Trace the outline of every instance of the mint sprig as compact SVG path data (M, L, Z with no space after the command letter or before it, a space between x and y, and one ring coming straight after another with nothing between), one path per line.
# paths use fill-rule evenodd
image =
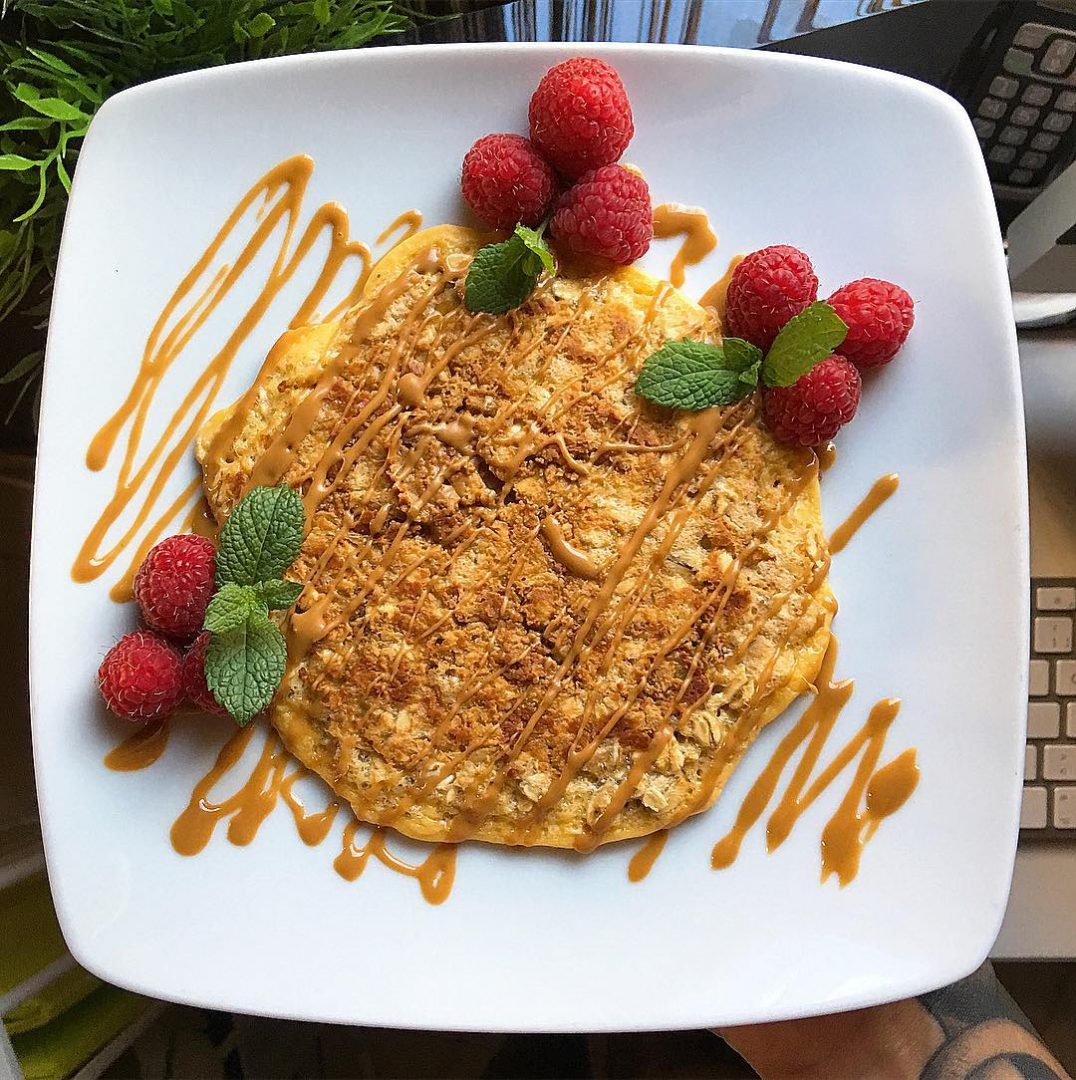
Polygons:
M644 362L635 384L635 393L659 405L693 411L736 402L753 392L760 380L767 386L790 386L839 347L848 332L848 327L828 304L817 301L789 321L779 333L765 357L759 348L738 338L725 338L718 346L693 340L667 341Z
M635 393L661 406L695 410L733 403L749 395L757 385L762 353L757 347L739 339L728 338L719 346L689 339L677 342L669 341L646 360L635 384Z
M542 235L542 230L534 230L518 224L508 241L482 247L475 255L468 272L465 284L465 302L469 311L477 313L501 314L519 306L531 295L543 273L555 275L555 263L551 252Z
M305 515L301 497L287 485L253 488L236 506L221 531L216 570L217 590L207 608L203 626L211 635L205 656L205 680L214 697L242 727L269 704L283 677L286 661L286 645L279 629L268 613L294 605L304 587L300 583L284 580L280 577L292 564L301 546L305 527Z

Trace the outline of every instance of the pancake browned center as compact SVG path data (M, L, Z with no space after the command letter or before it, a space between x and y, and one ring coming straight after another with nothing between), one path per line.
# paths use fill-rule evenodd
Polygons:
M632 394L643 360L667 339L717 339L709 314L668 285L631 268L604 273L568 267L506 316L471 314L462 302L465 267L484 237L447 226L423 231L389 254L372 273L363 302L339 322L289 332L273 350L251 390L204 431L198 448L210 506L221 521L251 485L287 482L304 495L310 529L290 577L307 583L294 614L284 621L291 661L270 717L291 751L351 804L359 818L426 840L478 840L582 848L664 829L710 805L747 744L814 678L828 639L832 608L814 455L777 445L759 421L755 399L695 414L655 408Z

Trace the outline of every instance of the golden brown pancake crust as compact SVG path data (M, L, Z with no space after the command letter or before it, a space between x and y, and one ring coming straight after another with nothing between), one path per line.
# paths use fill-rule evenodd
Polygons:
M631 388L642 361L666 339L717 339L708 314L667 285L631 268L608 274L569 268L506 316L473 315L462 305L462 273L482 236L443 226L419 234L390 254L371 274L365 301L339 322L286 334L238 406L213 420L198 443L209 503L222 521L250 484L285 481L304 493L311 528L290 576L308 583L287 629L293 659L270 716L291 751L349 801L359 817L428 840L461 839L583 847L666 828L710 804L753 735L811 682L826 647L832 609L814 455L778 446L759 422L754 400L696 415L660 409L634 397Z

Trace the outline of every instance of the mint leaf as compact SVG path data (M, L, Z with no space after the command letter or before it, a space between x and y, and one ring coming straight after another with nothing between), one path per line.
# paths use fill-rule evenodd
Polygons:
M514 235L522 241L529 252L537 256L542 268L549 274L555 273L555 262L551 251L545 241L542 234L544 229L534 230L520 224L516 226Z
M476 253L467 275L465 287L465 300L468 311L500 314L518 307L530 296L543 272L553 273L555 269L552 255L540 232L517 225L513 236L504 242L485 246Z
M220 534L216 565L216 581L218 588L228 583L255 585L260 582L279 577L293 562L301 546L305 523L303 503L298 494L286 484L275 487L256 487L245 496L231 513Z
M212 635L206 650L205 671L207 686L241 727L270 704L284 674L286 662L286 646L281 632L267 615L256 611L250 613L243 623L226 633Z
M223 634L232 631L245 623L250 615L257 612L265 615L268 611L267 604L254 586L225 583L215 594L208 605L203 624L203 628L215 634Z
M719 346L692 340L668 341L645 361L635 384L635 393L663 406L694 410L732 403L746 397L756 387L762 354L756 347L740 339L728 338Z
M838 348L848 332L848 327L832 308L824 302L815 302L788 321L776 337L762 365L762 380L768 386L790 386Z
M296 602L304 587L302 583L283 580L270 580L259 583L253 590L262 602L270 610L283 610L289 608Z

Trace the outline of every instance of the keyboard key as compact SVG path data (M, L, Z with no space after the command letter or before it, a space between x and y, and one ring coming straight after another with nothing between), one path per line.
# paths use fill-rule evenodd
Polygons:
M1049 134L1040 132L1034 135L1030 144L1032 149L1049 153L1053 151L1059 144L1060 140L1057 135Z
M1056 674L1055 678L1056 694L1063 696L1076 696L1076 661L1068 660L1061 660L1056 663Z
M1070 91L1064 91L1059 94L1054 107L1061 112L1076 112L1076 92Z
M1008 181L1013 184L1018 185L1025 185L1030 183L1033 177L1033 173L1026 169L1016 169L1009 174Z
M1030 663L1029 676L1029 696L1043 696L1049 693L1049 663L1044 660L1032 659Z
M1001 75L994 77L989 88L989 92L992 96L1005 99L1010 99L1015 96L1019 88L1019 84L1017 80Z
M1076 746L1068 745L1048 745L1043 748L1043 778L1047 780L1076 780Z
M1012 146L1021 146L1026 140L1029 134L1027 128L1021 128L1008 125L1000 132L999 139L1001 143Z
M1034 58L1034 53L1014 48L1008 48L1003 61L1004 70L1015 75L1030 75Z
M1060 733L1060 705L1052 702L1034 702L1029 704L1028 711L1027 738L1032 739L1042 739L1057 738Z
M1003 101L989 97L986 97L980 104L978 110L979 115L988 119L996 120L1000 118L1005 114L1007 106Z
M1037 752L1035 746L1025 746L1024 781L1035 780L1037 777Z
M1008 164L1012 163L1016 156L1016 152L1014 148L1006 146L993 146L988 155L988 160L993 163L1000 164Z
M1044 131L1048 132L1061 134L1067 131L1071 125L1073 119L1072 115L1056 112L1051 112L1044 119L1042 125Z
M1046 164L1047 155L1033 151L1027 151L1021 156L1019 164L1023 168L1037 170Z
M1030 84L1024 90L1021 99L1024 103L1034 106L1040 107L1048 104L1053 92L1051 88L1042 84ZM998 97L1004 97L1005 95L995 92L992 84L990 92Z
M1071 738L1076 738L1076 703L1069 703L1066 707L1066 729L1067 735Z
M1072 38L1058 37L1053 38L1039 64L1040 69L1050 75L1061 77L1067 74L1071 68L1076 57L1076 42Z
M1050 33L1051 28L1043 24L1025 23L1019 29L1013 39L1015 45L1033 49L1039 48L1046 40Z
M1039 610L1076 610L1076 587L1037 587L1036 592L1036 605Z
M1060 786L1054 789L1054 827L1061 829L1076 829L1076 786Z
M1037 787L1023 789L1022 803L1020 817L1020 828L1025 829L1045 828L1047 823L1047 794L1045 788Z
M985 139L990 137L995 132L996 122L979 117L973 118L973 126L976 133L980 139Z
M1034 651L1041 653L1069 653L1072 649L1073 624L1071 617L1055 616L1039 616L1034 620Z
M1010 116L1010 122L1017 125L1030 127L1035 125L1038 121L1041 111L1042 110L1024 105L1015 106Z

